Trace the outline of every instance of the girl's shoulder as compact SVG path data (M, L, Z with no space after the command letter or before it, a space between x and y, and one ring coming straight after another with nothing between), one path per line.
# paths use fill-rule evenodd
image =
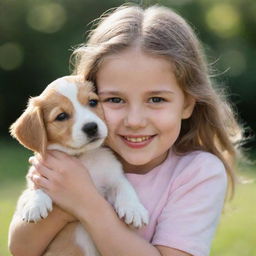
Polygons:
M193 151L186 153L183 154L175 153L170 154L171 159L172 158L176 158L177 163L182 164L180 163L188 165L191 167L193 167L197 168L206 166L210 165L212 166L213 165L220 168L225 169L223 162L215 155L211 153L204 151L196 150L198 151Z
M174 154L171 156L172 160L172 164L175 160L175 176L176 183L185 183L193 181L198 182L205 180L219 180L226 184L227 178L226 170L222 161L215 155L208 152L202 151L195 151L184 154Z

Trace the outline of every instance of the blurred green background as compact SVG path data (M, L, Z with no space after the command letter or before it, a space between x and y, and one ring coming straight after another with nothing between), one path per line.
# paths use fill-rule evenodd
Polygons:
M7 230L15 205L16 200L25 184L24 176L27 170L27 158L31 153L24 149L11 139L8 133L8 128L24 110L28 97L40 94L46 85L56 78L70 73L69 58L73 48L86 40L86 35L91 27L89 23L110 8L126 3L126 1L110 0L99 1L93 0L0 0L0 163L0 255L7 256ZM185 18L192 26L203 43L211 68L215 70L215 79L218 83L227 88L240 118L240 122L247 127L246 135L251 136L256 129L255 113L256 107L256 0L163 0L161 1L129 1L145 6L153 4L160 4L173 8ZM256 171L255 167L242 166L239 175L251 181L238 187L236 199L228 204L213 246L212 256L256 256L256 204L255 200L256 189L255 185ZM251 139L244 147L252 153L252 160L256 144L255 139Z

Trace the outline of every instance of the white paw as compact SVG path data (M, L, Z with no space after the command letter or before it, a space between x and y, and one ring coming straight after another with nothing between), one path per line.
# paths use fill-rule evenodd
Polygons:
M23 193L18 203L18 211L23 220L27 222L37 222L43 218L45 218L48 216L48 212L53 210L52 209L52 201L48 195L39 189L36 190L28 190Z
M114 207L119 217L123 219L124 220L126 224L134 226L135 228L139 228L143 226L148 224L149 219L148 212L141 203L139 203L136 199L134 203L132 200L116 200Z

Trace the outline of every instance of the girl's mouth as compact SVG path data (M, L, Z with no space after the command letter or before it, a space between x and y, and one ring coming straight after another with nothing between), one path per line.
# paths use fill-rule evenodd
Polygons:
M147 135L131 136L127 135L129 136L121 136L122 139L124 143L128 146L132 148L141 148L147 146L153 139L156 135Z

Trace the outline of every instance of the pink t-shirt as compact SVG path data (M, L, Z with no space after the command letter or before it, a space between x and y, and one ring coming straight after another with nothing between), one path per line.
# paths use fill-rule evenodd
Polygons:
M227 177L223 163L215 155L205 152L199 151L195 151L182 156L179 156L170 151L167 158L163 163L144 175L129 173L125 174L134 187L138 194L144 206L148 209L150 216L150 224L137 231L143 238L155 245L162 245L181 250L196 256L204 256L209 255L211 243L219 218L221 214L225 197L227 185Z

